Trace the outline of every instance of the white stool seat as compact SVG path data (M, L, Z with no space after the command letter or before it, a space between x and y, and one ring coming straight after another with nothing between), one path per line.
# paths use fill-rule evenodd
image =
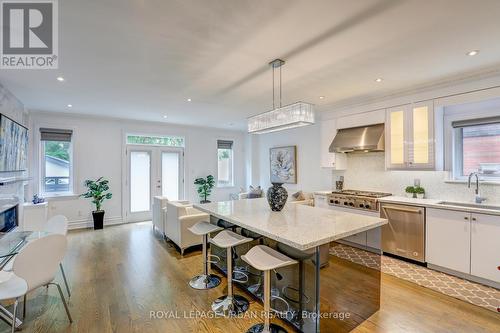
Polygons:
M212 244L213 244L221 248L227 248L234 247L251 241L254 239L248 238L228 230L223 230L210 240Z
M209 234L213 232L219 231L224 229L219 227L208 222L203 221L198 223L187 229L190 231L194 234L201 236Z
M5 281L0 284L0 300L15 299L22 296L26 294L28 290L28 286L25 280L19 277L12 273L9 279Z
M277 251L269 247L262 245L258 245L251 248L246 254L240 258L255 268L262 271L267 271L275 269L298 263L296 261Z

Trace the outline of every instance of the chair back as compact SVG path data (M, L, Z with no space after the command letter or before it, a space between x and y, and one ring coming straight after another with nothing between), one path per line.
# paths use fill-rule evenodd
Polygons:
M28 242L13 259L13 273L24 279L28 285L28 292L50 282L54 279L60 263L64 257L67 247L67 243L66 236L58 234L53 234Z
M56 234L67 235L68 229L68 221L66 217L62 215L58 215L51 217L47 222L44 231Z

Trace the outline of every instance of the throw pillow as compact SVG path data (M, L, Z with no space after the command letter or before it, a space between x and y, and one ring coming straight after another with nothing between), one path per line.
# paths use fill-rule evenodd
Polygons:
M306 199L302 191L299 191L293 194L292 193L292 197L294 198L294 201L302 201Z
M261 198L263 194L263 191L260 186L256 187L250 186L247 198L251 199L252 198Z

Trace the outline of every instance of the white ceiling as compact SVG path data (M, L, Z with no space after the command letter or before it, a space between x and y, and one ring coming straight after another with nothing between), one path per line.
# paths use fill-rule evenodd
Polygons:
M248 116L268 110L271 106L271 71L266 63L278 57L287 61L283 69L283 104L302 100L316 104L319 110L327 110L329 105L357 101L423 85L456 76L500 66L500 0L401 0L377 1L317 0L313 1L269 0L65 0L59 2L60 40L60 70L1 70L0 81L9 89L31 110L67 112L125 118L242 129ZM470 57L465 54L472 49L480 49L478 56ZM67 80L61 84L56 79L60 74ZM385 80L379 84L373 80L382 76Z

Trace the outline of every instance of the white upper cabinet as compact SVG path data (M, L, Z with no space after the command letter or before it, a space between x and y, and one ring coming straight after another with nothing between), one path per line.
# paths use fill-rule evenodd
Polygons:
M322 120L320 129L321 133L321 167L326 168L332 168L336 170L345 170L347 166L346 156L342 153L330 153L329 148L337 132L336 119Z
M400 169L435 169L435 149L434 126L434 113L432 101L418 103L405 105L391 108L387 110L386 121L386 168L395 170Z

